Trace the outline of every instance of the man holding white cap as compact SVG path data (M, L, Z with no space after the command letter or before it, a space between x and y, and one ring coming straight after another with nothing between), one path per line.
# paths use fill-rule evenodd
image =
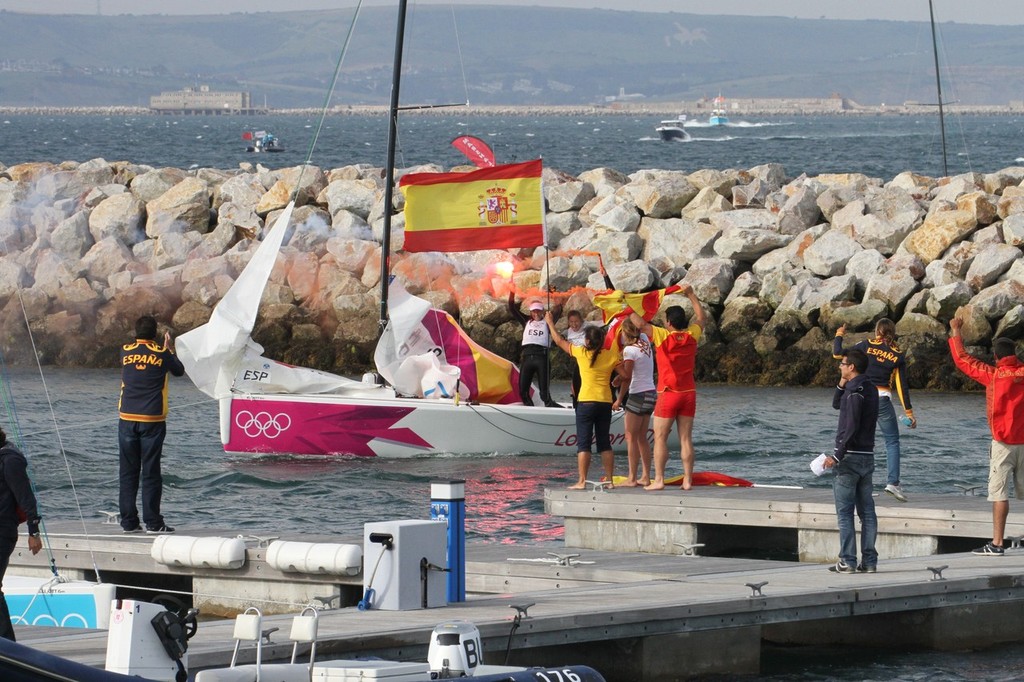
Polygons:
M520 364L520 373L519 390L521 401L526 405L533 406L533 401L530 395L531 386L535 376L541 399L546 407L562 407L552 399L549 390L549 366L548 351L551 341L549 330L544 318L544 304L539 300L532 300L529 305L529 316L522 313L515 301L515 292L509 292L509 308L511 315L524 326Z

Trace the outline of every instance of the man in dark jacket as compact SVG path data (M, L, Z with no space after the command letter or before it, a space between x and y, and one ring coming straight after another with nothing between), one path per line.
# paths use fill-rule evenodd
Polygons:
M25 456L12 444L7 441L6 433L0 427L0 585L2 583L10 558L16 546L18 537L18 527L20 523L19 512L27 519L28 533L28 547L33 555L38 553L42 547L39 531L40 518L38 513L36 500L27 473L27 462ZM0 637L15 641L15 635L4 595L0 590Z
M834 493L841 547L838 562L829 569L837 573L873 572L877 570L877 553L875 546L877 531L877 519L872 492L872 473L874 469L873 447L879 407L878 393L867 376L868 359L865 353L855 348L845 353L840 363L841 376L833 398L833 407L840 411L833 454L823 463L826 469L835 468ZM861 520L861 550L862 562L858 566L854 509Z
M157 323L153 316L145 315L136 321L136 340L121 347L122 382L119 404L119 505L122 529L126 533L142 532L136 500L141 476L143 521L147 533L172 533L174 529L166 525L160 511L162 492L161 456L165 437L168 406L168 374L182 377L185 368L170 348L170 335L165 332L163 346L156 343Z

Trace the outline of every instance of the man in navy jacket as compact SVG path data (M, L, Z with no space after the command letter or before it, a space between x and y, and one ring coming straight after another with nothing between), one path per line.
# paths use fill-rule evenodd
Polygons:
M175 529L166 525L160 510L162 494L161 460L168 408L168 375L183 376L184 367L171 348L170 334L165 332L163 345L157 344L157 322L152 316L144 315L136 321L136 337L133 342L123 345L121 351L122 379L119 407L119 504L122 528L125 533L143 532L136 501L141 477L143 522L147 533L171 533Z
M877 553L875 546L877 531L877 519L872 492L872 473L874 469L873 449L879 406L878 392L866 375L868 359L865 353L855 348L845 353L840 363L840 379L833 398L833 407L839 410L839 419L833 454L825 461L824 468L836 470L833 484L840 541L839 560L829 569L838 573L872 572L877 570ZM855 509L861 521L861 564L857 564L857 548L854 515Z

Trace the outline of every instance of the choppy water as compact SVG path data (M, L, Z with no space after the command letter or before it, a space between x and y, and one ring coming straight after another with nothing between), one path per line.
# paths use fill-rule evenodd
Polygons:
M569 484L575 477L575 457L534 455L438 456L401 460L349 458L256 457L224 454L219 442L216 405L184 378L171 381L169 433L165 446L165 515L172 526L287 532L317 531L359 538L363 523L398 518L422 518L429 508L429 483L438 480L466 479L468 531L470 540L503 543L561 539L561 519L547 517L543 512L542 488ZM96 518L101 510L115 510L117 485L116 404L120 378L116 370L43 369L55 418L51 418L39 373L19 369L9 373L20 422L47 518L78 518L75 499L86 517ZM813 454L831 447L836 418L829 389L701 386L694 434L699 470L713 470L766 484L828 487L828 480L814 478L807 465ZM909 492L960 494L953 484L985 482L988 438L982 394L917 393L913 397L920 428L904 431L903 481ZM679 473L680 462L673 460L668 473Z
M767 162L782 163L790 175L857 171L887 180L906 169L933 176L942 175L942 147L937 115L901 116L843 116L829 117L735 116L730 126L711 128L693 120L686 128L692 139L684 142L661 142L655 131L661 115L517 116L461 115L455 110L449 115L404 116L399 122L399 166L431 162L449 166L467 162L449 143L456 136L472 133L491 144L500 163L544 157L545 165L572 173L605 166L627 173L646 168L694 170L705 168L747 168ZM271 168L293 166L304 161L317 124L315 117L293 116L230 117L74 116L7 115L0 118L0 163L8 165L30 161L83 161L99 157L159 166L233 168L243 161L258 161ZM1024 116L947 116L947 154L950 175L967 171L988 172L1023 163ZM328 169L361 162L383 167L386 149L386 118L382 116L329 116L312 155L312 162ZM284 142L287 152L277 154L247 154L240 134L254 128L270 130Z

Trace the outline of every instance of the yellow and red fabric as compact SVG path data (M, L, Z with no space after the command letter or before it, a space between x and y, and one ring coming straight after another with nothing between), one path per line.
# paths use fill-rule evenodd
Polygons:
M496 166L466 173L416 173L403 176L399 185L405 196L405 234L404 249L409 252L439 251L445 252L542 246L546 241L542 187L542 162L538 159L521 163Z

